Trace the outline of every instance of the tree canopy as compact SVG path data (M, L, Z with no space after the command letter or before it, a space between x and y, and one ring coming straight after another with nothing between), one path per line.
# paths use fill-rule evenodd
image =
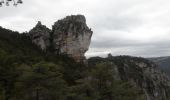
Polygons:
M5 6L10 6L11 2L13 5L13 6L17 6L18 4L22 4L24 2L21 0L1 0L0 3L0 7Z

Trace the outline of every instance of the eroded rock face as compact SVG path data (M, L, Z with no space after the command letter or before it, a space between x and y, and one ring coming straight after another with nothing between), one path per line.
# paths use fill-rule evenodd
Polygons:
M139 58L130 57L132 58L128 58L122 67L124 69L120 71L122 71L125 73L120 73L119 76L122 77L123 81L125 79L135 85L141 88L142 89L146 96L146 100L167 100L167 96L168 98L170 95L170 80L168 76L158 68L158 66L153 63L143 59ZM122 57L122 59L126 59L124 58Z
M151 62L149 67L148 64L147 64L143 62L136 62L136 66L140 66L139 67L142 71L142 73L141 73L143 77L141 82L139 83L139 82L137 83L136 81L136 85L137 84L141 84L141 86L143 90L146 95L147 100L167 100L167 96L168 98L170 95L170 79L164 72L160 70L156 64L152 63Z
M50 34L51 30L49 29L44 25L42 25L40 21L37 23L37 24L29 33L33 43L34 43L38 46L43 50L45 50L49 47L50 43Z
M68 16L65 18L56 22L53 26L53 41L56 52L57 53L62 54L66 54L75 59L75 61L80 62L84 60L85 59L84 55L87 50L88 50L91 40L92 32L90 28L86 25L86 20L84 16L80 15L71 15L73 16Z
M108 58L90 58L88 63L90 67L91 66L95 65L97 63L101 63L99 62L106 63L110 63L112 66L115 74L113 75L115 79L129 82L133 85L138 87L142 89L145 94L145 100L167 100L168 97L170 97L170 80L169 76L159 69L157 65L150 61L145 59L136 57L124 56L113 57L109 56Z
M71 15L73 16L68 16L65 18L56 22L53 26L52 31L45 26L40 23L42 22L38 22L38 24L29 32L33 43L34 43L40 47L41 47L42 50L46 50L50 47L48 46L54 46L51 48L54 48L54 52L57 54L65 54L73 58L77 62L83 62L84 59L85 61L85 53L88 49L91 41L92 32L90 28L86 25L86 20L84 16L82 15Z

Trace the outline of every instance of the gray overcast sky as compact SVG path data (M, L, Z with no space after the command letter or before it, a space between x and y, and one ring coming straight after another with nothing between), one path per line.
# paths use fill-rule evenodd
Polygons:
M24 4L20 5L17 7L9 6L11 7L0 7L0 26L21 32L25 31L29 31L39 20L50 28L53 23L58 20L68 15L75 14L82 14L86 16L88 26L91 27L94 32L91 45L89 50L86 55L91 56L97 55L104 56L108 53L112 53L112 55L128 55L148 57L159 56L169 56L170 54L170 0L23 0Z

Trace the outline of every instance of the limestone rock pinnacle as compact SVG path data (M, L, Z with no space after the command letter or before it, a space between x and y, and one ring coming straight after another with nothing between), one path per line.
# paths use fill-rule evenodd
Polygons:
M54 50L55 53L60 55L61 54L65 54L72 58L77 62L81 62L85 60L85 53L88 49L91 41L91 37L93 32L91 30L86 24L86 20L84 16L82 15L70 15L72 16L68 16L63 19L56 21L52 28L52 31L45 26L40 23L42 22L38 22L37 24L29 33L33 43L34 43L41 48L41 49L46 51L49 47L49 46L53 46Z
M84 60L85 58L84 54L88 49L91 41L91 37L93 32L91 30L86 24L86 20L84 16L82 15L73 15L71 16L67 16L67 17L63 19L58 21L53 25L54 45L56 52L57 53L62 54L66 54L71 57L75 59L75 61L79 62Z

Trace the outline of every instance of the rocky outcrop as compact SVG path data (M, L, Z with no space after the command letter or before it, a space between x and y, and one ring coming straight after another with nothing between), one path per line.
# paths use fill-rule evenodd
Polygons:
M56 22L53 26L52 31L45 26L43 25L39 22L38 23L29 33L33 43L34 43L40 47L41 47L42 50L46 50L50 47L48 46L53 46L54 52L57 54L65 54L74 59L75 59L76 62L83 62L85 59L84 53L88 50L91 40L92 32L90 28L86 25L86 20L84 16L82 15L71 15L73 16L68 16L65 18Z
M168 76L157 67L157 65L148 60L142 58L126 56L122 56L114 57L109 55L109 57L107 58L91 58L88 60L89 66L93 66L98 63L109 63L112 65L114 73L116 73L112 76L116 79L119 80L127 81L133 85L141 88L145 94L146 96L146 100L167 100L167 96L168 98L170 95L170 80Z
M141 73L142 79L140 82L139 79L135 79L138 80L137 82L134 80L135 83L141 87L146 95L147 99L148 100L167 100L167 96L168 98L170 95L170 80L168 76L162 71L160 70L156 64L152 63L151 62L147 64L148 63L140 62L135 62L136 67L140 66L139 67L140 70L141 68Z
M62 54L66 54L73 58L78 62L83 61L85 58L84 53L88 50L91 40L92 33L91 28L90 30L86 24L86 20L84 16L80 15L75 15L77 16L71 15L73 16L68 16L65 18L56 22L53 26L53 41L56 53Z
M90 28L86 25L86 20L84 16L82 15L72 15L58 21L53 25L52 30L48 29L47 27L43 25L39 21L38 23L29 33L33 43L34 43L42 49L42 50L47 51L50 49L48 48L52 46L52 47L54 51L52 52L60 55L65 54L73 58L76 62L80 62L84 61L85 57L84 55L87 50L88 50L91 40L92 32ZM93 67L98 63L109 63L112 65L114 73L113 77L118 80L121 80L126 81L130 83L135 86L140 87L146 95L146 100L166 100L168 99L166 98L170 96L170 80L168 76L165 73L158 69L158 68L155 64L148 60L141 58L125 56L123 56L113 57L110 53L108 57L109 58L90 58L88 61L89 65L87 66L92 67Z
M43 50L47 50L48 46L49 48L50 42L50 34L51 30L49 29L44 25L42 25L40 21L39 21L35 27L29 32L32 42L38 46Z
M152 61L156 63L159 67L161 69L165 72L170 76L170 56L166 56L164 57L159 57L147 58L147 59Z

